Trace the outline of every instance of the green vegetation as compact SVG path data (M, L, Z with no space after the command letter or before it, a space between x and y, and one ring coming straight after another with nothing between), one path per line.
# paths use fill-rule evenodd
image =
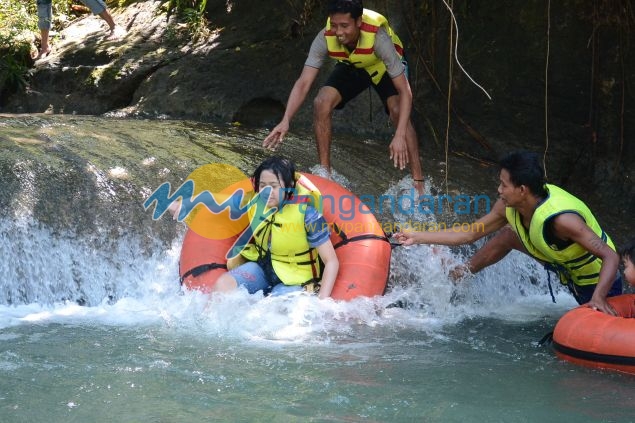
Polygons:
M208 22L206 18L206 12L207 0L169 0L165 6L168 20L174 15L180 20L186 23L189 32L192 37L197 37L206 34Z
M2 98L7 94L24 88L27 84L29 70L33 65L33 58L36 54L40 41L40 32L38 28L37 7L35 0L0 0L0 94ZM175 19L174 32L181 32L177 29L184 24L187 29L187 36L197 38L208 34L206 14L207 0L167 0L161 8L166 12L168 20L173 16ZM52 36L72 19L72 12L71 5L80 3L74 0L52 0L53 14L53 27ZM116 5L123 6L135 0L118 0Z
M0 0L0 94L23 88L26 84L28 72L33 62L32 53L34 34L39 34L37 26L37 15L36 2L31 0ZM67 14L69 9L69 0L52 0L54 16L62 16Z
M29 39L31 27L36 26L36 20L27 7L29 3L20 1L15 2L2 0L0 3L0 95L6 91L22 87L26 84L26 77L29 66L31 43Z

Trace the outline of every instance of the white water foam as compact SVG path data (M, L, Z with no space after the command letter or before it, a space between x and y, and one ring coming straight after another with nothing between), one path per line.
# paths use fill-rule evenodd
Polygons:
M143 253L139 240L123 237L114 244L84 240L72 233L54 233L32 222L16 222L0 218L0 250L2 279L0 287L0 328L23 324L74 323L126 326L161 325L199 331L207 336L286 342L328 341L354 332L357 326L400 328L414 327L434 332L445 325L457 323L466 318L489 317L512 321L526 321L559 314L575 305L573 299L553 281L557 303L552 305L546 282L546 273L532 259L513 251L505 260L456 284L447 276L452 264L465 260L472 250L425 246L398 247L393 251L389 289L385 297L359 298L349 302L322 300L306 294L265 298L239 290L230 294L204 295L198 292L181 292L178 280L179 238L164 252L158 244L151 254ZM391 189L398 191L408 184L407 178ZM430 219L430 216L406 216L411 219ZM405 216L392 216L396 220Z

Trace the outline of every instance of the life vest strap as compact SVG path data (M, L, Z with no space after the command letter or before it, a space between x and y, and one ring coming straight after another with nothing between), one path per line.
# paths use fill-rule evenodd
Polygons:
M548 285L553 304L556 302L551 283L551 272L553 272L561 279L561 283L566 286L579 304L581 304L580 294L577 292L576 285L570 275L566 268L561 265L553 263L545 263L544 267L547 272L548 280ZM562 282L562 279L566 280L566 283Z
M549 294L550 292L551 298L553 303L557 303L556 302L551 282L551 271L552 271L557 274L557 270L553 267L549 267L549 265L545 263L544 267L547 272L548 282Z
M272 258L271 260L274 261L281 263L288 264L294 264L300 266L312 265L313 264L317 261L314 259L303 261L297 261L299 262L291 261L286 261Z
M310 248L306 250L298 253L288 255L287 257L295 257L302 256L308 254L310 254L312 250L312 248Z

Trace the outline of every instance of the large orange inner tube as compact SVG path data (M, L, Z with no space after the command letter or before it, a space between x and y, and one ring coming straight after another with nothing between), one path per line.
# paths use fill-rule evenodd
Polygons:
M618 316L612 316L583 305L569 311L558 321L553 334L553 346L558 356L572 362L590 367L616 370L635 374L635 294L625 294L606 299L617 310Z
M384 295L389 273L391 246L380 225L368 207L356 196L335 182L310 174L303 174L323 195L323 214L325 219L332 227L331 239L336 251L340 266L331 297L340 300L349 300L359 296L367 296ZM238 235L222 239L210 239L191 229L195 225L190 225L183 242L179 267L179 271L183 285L187 288L208 292L221 274L226 271L226 253L233 244ZM207 214L200 213L195 219L201 218ZM353 215L348 211L355 210Z

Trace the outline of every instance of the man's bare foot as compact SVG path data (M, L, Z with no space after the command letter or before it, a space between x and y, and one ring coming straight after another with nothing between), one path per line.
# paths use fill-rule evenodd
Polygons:
M431 249L433 254L441 257L441 264L445 269L449 269L448 276L452 282L457 283L473 275L472 274L467 263L460 263L451 255L449 253L448 247L434 246Z
M106 40L111 41L117 40L125 36L126 32L124 29L119 26L115 26L109 30L109 34L106 38Z
M322 165L319 165L312 169L312 173L318 176L320 176L326 179L333 180L332 170L331 169L327 167Z
M414 187L417 192L420 196L424 194L425 194L425 187L424 180L422 179L415 179L414 182Z
M48 47L39 50L38 55L33 59L36 60L36 61L46 57L50 54L52 50L50 46L46 46Z
M455 266L449 270L448 275L452 282L457 283L473 275L472 274L469 269L468 265L462 263Z

